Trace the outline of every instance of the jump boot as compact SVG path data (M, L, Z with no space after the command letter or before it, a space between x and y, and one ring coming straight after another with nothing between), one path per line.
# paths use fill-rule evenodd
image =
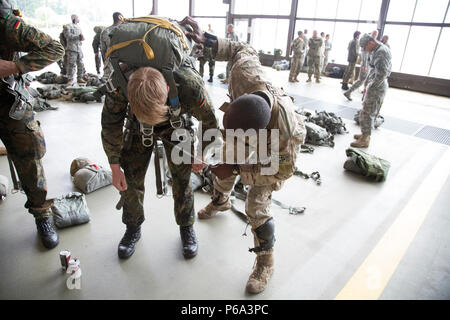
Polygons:
M360 148L366 148L369 146L370 140L370 136L360 135L358 139L355 141L351 143L351 147ZM356 134L355 137L357 136Z
M185 259L189 259L194 257L197 255L198 249L198 244L195 232L194 231L193 225L189 225L191 226L180 226L180 235L183 247L183 255Z
M126 231L118 246L118 255L120 259L126 259L132 256L135 250L135 246L138 240L140 239L141 235L141 228L140 226L134 227L136 226L127 226Z
M214 217L218 212L222 212L230 209L231 207L231 203L229 199L229 196L226 196L222 193L218 191L214 190L214 194L212 198L212 200L205 208L201 209L198 213L198 218L201 219L208 219Z
M57 246L59 242L59 239L58 234L54 228L52 222L50 218L40 218L35 220L36 225L38 233L38 234L42 243L47 249L51 249Z

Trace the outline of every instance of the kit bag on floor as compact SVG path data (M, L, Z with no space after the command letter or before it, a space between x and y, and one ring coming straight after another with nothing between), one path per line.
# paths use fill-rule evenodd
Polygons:
M344 164L344 168L349 171L362 175L373 181L380 182L385 181L389 171L390 167L390 162L388 161L369 154L359 149L353 148L348 148L346 152L348 159Z
M73 192L55 199L51 208L53 213L53 219L56 227L60 228L64 228L72 226L86 223L90 221L90 214L89 209L86 202L85 195L77 192Z
M73 181L76 187L86 194L90 193L101 188L112 184L112 172L94 164L90 164L82 168L75 172L73 176Z

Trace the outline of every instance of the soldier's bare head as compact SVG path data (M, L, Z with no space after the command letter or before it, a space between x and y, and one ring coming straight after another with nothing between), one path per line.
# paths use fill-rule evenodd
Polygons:
M227 27L227 32L229 33L233 33L234 31L234 25L233 24L229 24Z
M360 36L361 32L359 31L355 31L353 35L354 40L355 39L358 39Z
M298 31L298 36L301 37L303 36L303 32L302 31Z
M373 39L377 39L378 35L378 30L373 30L371 34L371 35Z
M389 39L388 35L383 35L382 39L381 40L382 43L385 44L387 43Z
M71 19L72 23L77 24L80 22L79 18L76 14L72 14L71 17Z
M326 40L329 40L330 39L330 35L328 33L326 36Z
M359 42L360 45L362 49L368 52L370 52L374 50L378 45L377 41L370 35L368 34L364 34L361 38Z
M149 67L141 67L134 72L130 77L127 90L129 103L132 111L136 116L138 120L150 125L155 125L167 121L169 118L169 108L166 104L168 96L168 86L162 74L156 69Z
M271 115L271 109L268 102L262 96L255 94L246 94L241 96L232 102L228 107L223 118L223 124L225 129L242 129L245 131L249 129L253 129L257 130L266 128L270 121Z
M316 38L318 34L317 30L313 30L313 37Z

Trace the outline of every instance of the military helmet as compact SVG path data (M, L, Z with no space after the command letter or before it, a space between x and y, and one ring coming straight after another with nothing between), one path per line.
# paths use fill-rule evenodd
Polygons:
M83 157L79 157L79 158L74 159L71 164L70 171L71 176L74 176L77 171L87 166L92 164L92 162L88 159Z

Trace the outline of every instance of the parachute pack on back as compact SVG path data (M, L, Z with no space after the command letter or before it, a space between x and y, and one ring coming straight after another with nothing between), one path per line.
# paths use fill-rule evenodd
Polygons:
M112 30L109 35L110 39L110 46L105 55L111 59L117 58L119 61L133 67L151 67L160 69L168 65L179 67L189 55L192 49L192 44L186 37L183 30L177 23L166 18L151 16L148 17L125 19L125 22L119 25Z

